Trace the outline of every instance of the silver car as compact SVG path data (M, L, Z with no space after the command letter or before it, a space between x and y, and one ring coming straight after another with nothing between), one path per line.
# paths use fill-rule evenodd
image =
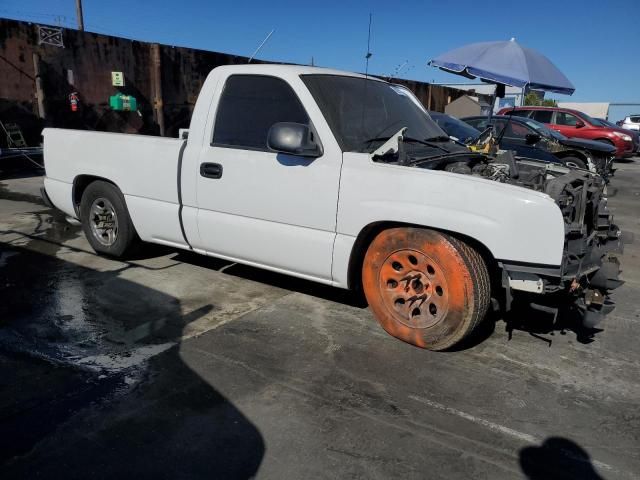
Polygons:
M640 115L629 115L624 118L620 124L621 127L625 129L630 130L640 131Z

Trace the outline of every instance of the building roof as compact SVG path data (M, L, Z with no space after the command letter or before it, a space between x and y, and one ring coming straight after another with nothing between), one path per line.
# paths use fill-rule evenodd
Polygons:
M607 118L609 109L609 102L558 102L558 107L563 108L570 109L585 113L591 117L602 118Z

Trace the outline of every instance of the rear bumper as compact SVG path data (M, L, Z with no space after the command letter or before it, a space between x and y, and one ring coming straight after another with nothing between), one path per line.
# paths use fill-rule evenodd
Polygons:
M62 211L67 215L76 218L77 216L73 202L73 184L68 183L53 179L49 177L44 177L44 190L43 199L45 199L44 194L46 198L45 202L49 202L55 208Z

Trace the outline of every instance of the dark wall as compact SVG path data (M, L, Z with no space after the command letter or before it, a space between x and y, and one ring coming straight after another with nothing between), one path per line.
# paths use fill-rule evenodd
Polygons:
M62 29L64 47L39 44L38 25L14 20L0 19L0 121L19 123L30 146L40 143L40 131L45 126L147 134L159 134L159 125L154 110L154 73L151 43L68 29ZM165 45L160 45L162 100L166 136L176 136L179 128L187 127L199 91L209 71L219 65L246 63L247 57ZM408 80L393 80L410 88L424 104L433 110L444 111L445 105L465 92ZM139 112L113 112L108 105L109 97L119 91L136 96ZM40 57L40 72L43 84L45 119L38 118L33 53ZM125 88L112 87L111 71L123 71L125 76ZM71 112L69 95L76 91L80 99L78 112ZM73 71L73 85L69 83L68 70ZM5 144L4 135L0 131L0 147Z

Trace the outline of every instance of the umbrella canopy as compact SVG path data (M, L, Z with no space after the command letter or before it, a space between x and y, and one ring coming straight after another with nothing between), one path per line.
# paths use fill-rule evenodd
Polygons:
M561 71L547 58L538 52L522 46L513 39L508 41L474 43L447 52L430 61L429 64L447 71L465 76L469 78L479 78L486 81L519 87L571 95L575 89L573 85Z

